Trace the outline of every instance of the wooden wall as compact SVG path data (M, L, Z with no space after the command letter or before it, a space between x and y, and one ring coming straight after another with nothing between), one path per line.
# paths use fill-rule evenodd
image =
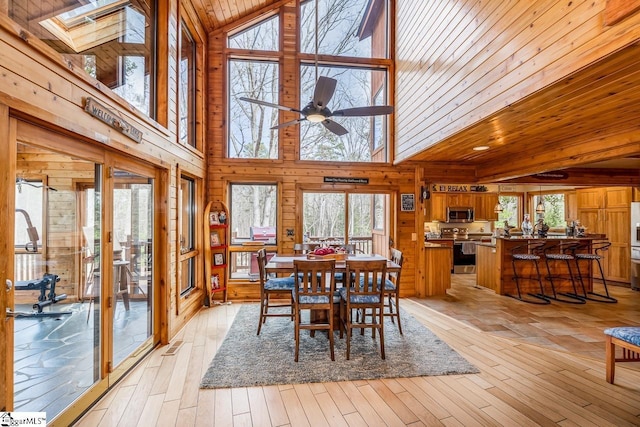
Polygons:
M398 0L396 4L396 156L399 160L407 158L460 131L504 108L634 42L640 37L640 14L631 12L637 9L637 2L614 2L624 9L621 20L614 26L606 26L604 16L607 0L560 2L554 0L520 0L507 2L500 0L477 2L458 0L423 2Z
M420 206L413 212L401 212L397 204L401 193L416 193L416 168L412 165L394 166L390 164L364 164L317 162L303 162L298 160L298 126L290 127L280 132L280 160L260 160L226 159L226 80L225 31L212 33L209 39L209 58L208 77L210 108L208 118L208 199L227 202L227 188L229 182L277 182L281 190L278 208L278 251L291 253L295 242L302 242L301 202L299 196L300 189L345 189L367 191L393 191L398 200L392 200L392 237L397 247L405 253L405 262L402 275L401 296L414 296L418 264L417 257L421 257L422 237L419 233L416 241L412 241L412 235L418 229ZM280 101L284 105L299 105L299 75L296 49L297 27L295 1L283 5L281 29L285 32L281 35L284 48L280 57L281 77ZM258 299L259 289L255 282L232 282L229 291L229 299ZM323 183L323 176L357 177L369 179L369 185L336 185ZM297 119L297 114L285 113L282 121ZM293 229L296 234L292 237L286 235L285 229Z
M95 158L95 152L113 153L125 157L130 161L151 164L167 177L156 182L164 190L155 207L163 219L158 223L155 237L158 249L156 256L161 271L155 281L156 292L162 293L160 310L161 339L166 343L203 304L202 277L198 278L199 289L188 298L179 302L176 291L177 203L177 169L197 179L204 179L206 166L203 153L177 144L177 72L179 5L178 0L162 0L157 6L161 29L157 42L160 53L158 63L158 120L152 120L80 70L38 39L9 19L0 1L0 104L9 107L0 110L20 119L52 131L57 135L64 134L84 145L91 158ZM74 235L70 233L72 225L64 222L66 208L75 212L74 200L57 200L62 196L54 192L50 197L49 241L51 245L49 256L54 256L63 263L71 263L72 254L63 254L65 246ZM84 104L87 97L92 97L144 133L142 143L137 143L84 112ZM84 175L85 171L76 171L68 163L56 165L49 161L46 166L30 163L28 169L48 173L51 185L65 188ZM207 42L203 29L189 5L184 4L181 10L192 17L187 20L195 37L201 39L200 60L204 63ZM72 288L79 279L67 267L61 266L66 280L60 290L75 296L78 290ZM204 104L200 98L199 127L203 129ZM9 148L10 141L5 138L0 143L3 153L12 152ZM46 148L47 136L33 142ZM202 147L204 134L201 130L198 145ZM203 87L200 83L198 96L203 97ZM197 72L202 77L203 67L199 66ZM6 247L0 255L7 256Z

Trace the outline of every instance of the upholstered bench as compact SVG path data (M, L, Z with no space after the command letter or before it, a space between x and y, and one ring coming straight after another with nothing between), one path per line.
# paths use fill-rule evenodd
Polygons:
M606 329L604 332L606 336L606 381L613 384L615 371L615 362L640 362L640 327L616 327ZM615 346L622 347L622 358L616 358L615 350Z

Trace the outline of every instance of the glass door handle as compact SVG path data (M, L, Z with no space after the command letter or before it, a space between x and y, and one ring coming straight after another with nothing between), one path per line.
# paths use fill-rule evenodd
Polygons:
M11 280L7 279L5 284L6 286L6 291L8 292L12 290L13 284Z

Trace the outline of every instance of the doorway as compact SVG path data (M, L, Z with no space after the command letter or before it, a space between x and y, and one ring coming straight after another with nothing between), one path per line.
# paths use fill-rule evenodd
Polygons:
M46 412L48 422L55 418L63 424L73 421L94 399L105 391L150 350L159 338L154 315L157 304L153 285L155 276L154 205L158 190L155 185L161 172L153 167L88 144L18 121L15 146L15 204L13 258L13 289L7 293L7 307L14 313L11 322L5 322L5 333L11 337L9 368L13 366L11 382L14 386L6 397L7 409L25 412Z
M389 213L389 204L391 195L387 193L369 193L345 191L340 192L330 191L313 191L307 190L302 192L303 208L303 241L312 243L316 242L329 245L354 245L356 253L377 254L388 256L390 240Z

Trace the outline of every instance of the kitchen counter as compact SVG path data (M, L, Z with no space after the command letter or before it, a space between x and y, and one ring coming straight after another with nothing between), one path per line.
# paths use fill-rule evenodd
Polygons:
M429 241L424 243L425 252L424 279L416 281L416 297L421 298L439 295L446 295L446 290L451 287L451 270L453 254L452 246L447 243L442 244Z
M580 242L585 246L578 252L591 253L591 241L600 238L592 237L578 238L562 236L556 236L548 238L496 238L495 246L488 242L478 243L476 261L477 259L477 270L476 281L477 285L492 289L500 295L512 295L517 294L512 263L511 252L517 246L526 245L528 241L537 242L545 242L546 247L558 244ZM539 293L539 283L535 280L521 280L521 293ZM557 292L573 292L573 285L569 279L554 280ZM519 276L533 277L535 270L532 263L528 265L519 265ZM583 273L585 287L588 292L593 290L591 267L589 265L589 271ZM550 293L549 283L544 278L546 274L545 260L543 255L539 261L539 266L545 288ZM554 262L552 268L564 276L569 276L565 263Z

